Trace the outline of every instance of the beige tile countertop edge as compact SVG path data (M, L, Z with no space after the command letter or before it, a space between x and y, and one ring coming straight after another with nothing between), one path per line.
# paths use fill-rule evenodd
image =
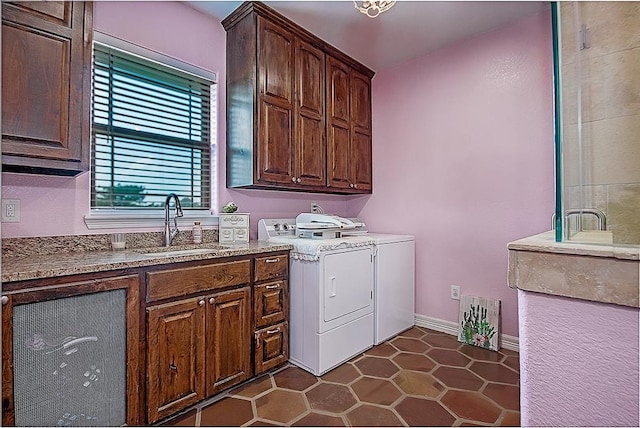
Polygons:
M636 308L640 307L640 262L637 249L629 246L620 248L616 248L610 245L593 245L569 243L555 243L553 232L548 232L520 240L509 244L508 283L511 288L564 297Z
M222 248L216 248L204 253L163 256L157 254L146 254L138 250L76 252L36 256L2 257L2 283L28 280L58 277L79 274L133 268L192 261L256 254L279 251L290 251L293 247L289 244L275 244L259 241L252 241L247 244L226 245ZM178 250L181 248L172 248L168 251ZM167 250L159 248L158 251ZM146 252L152 252L148 248ZM197 246L188 246L192 248Z
M598 257L607 257L619 259L634 260L640 260L640 246L624 245L593 244L570 242L555 242L555 231L548 231L539 234L524 238L508 243L507 248L510 250L519 250L537 252L582 255Z

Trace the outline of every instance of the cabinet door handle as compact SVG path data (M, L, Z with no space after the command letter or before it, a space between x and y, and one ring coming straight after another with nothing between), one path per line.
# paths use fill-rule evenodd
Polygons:
M296 183L300 183L301 182L301 178L299 176L296 181L298 182Z
M214 304L215 302L215 297L214 299L213 297L209 299L209 303L211 304Z
M292 177L292 182L295 183L296 181L296 177Z
M170 363L169 366L170 370L175 371L177 371L177 366L172 363Z
M6 305L8 303L9 299L7 296L2 296L0 299L0 301L2 305Z
M280 288L280 284L277 284L273 285L267 285L265 288L269 290L272 289L278 289Z
M266 333L270 335L280 332L280 327L277 328L272 330L267 330L267 332Z
M204 300L200 300L198 303L199 306L203 306L205 305L205 301Z
M266 258L265 263L276 263L280 261L279 257L274 259L267 259Z

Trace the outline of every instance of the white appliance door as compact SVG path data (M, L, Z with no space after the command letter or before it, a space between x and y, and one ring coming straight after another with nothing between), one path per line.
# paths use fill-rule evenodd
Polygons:
M324 322L329 323L340 318L344 317L343 322L353 318L348 315L362 316L362 312L370 312L373 308L373 287L374 279L372 251L368 248L336 253L328 253L324 255L323 264L324 268L323 275L323 306L322 313Z
M410 241L380 244L377 246L376 263L376 275L375 344L379 344L402 331L412 327L415 323L415 241Z

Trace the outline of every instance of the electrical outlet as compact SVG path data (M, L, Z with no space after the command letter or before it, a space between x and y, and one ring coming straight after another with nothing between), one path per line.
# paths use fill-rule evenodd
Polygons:
M450 295L451 299L458 300L460 300L460 286L455 285L451 285L450 290Z
M311 202L311 213L321 213L322 211L320 207L317 203L313 202Z
M20 207L20 200L16 199L2 199L1 207L2 211L1 216L1 222L20 222L20 216L21 212Z

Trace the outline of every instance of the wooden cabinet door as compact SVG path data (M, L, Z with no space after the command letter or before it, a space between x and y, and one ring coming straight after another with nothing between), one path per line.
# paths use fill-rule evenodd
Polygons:
M289 303L287 282L283 280L256 285L254 288L254 319L256 328L260 328L283 321L288 316L288 301Z
M257 181L264 183L279 183L291 185L294 181L294 169L293 121L294 83L293 79L294 67L294 38L291 33L258 16L258 74L259 84L258 123L257 130L260 143L257 152L258 159L255 163Z
M350 84L352 139L351 138L352 166L352 179L353 189L360 192L371 191L372 187L372 132L371 109L371 90L370 79L366 76L352 69Z
M288 341L289 335L287 321L279 324L265 328L255 333L255 360L256 374L262 373L288 360L289 352L289 345Z
M73 175L88 170L89 152L89 121L92 8L91 2L20 2L12 4L3 2L2 11L2 124L3 162L6 170Z
M205 398L205 300L201 298L193 298L147 308L147 321L148 361L147 368L148 384L147 388L148 422L151 423L175 413Z
M295 115L295 138L296 144L295 173L296 183L305 186L326 186L326 180L325 97L325 56L324 52L308 43L296 38L295 53L295 88L296 92Z
M327 123L327 146L328 172L327 183L328 187L339 189L351 189L351 149L350 90L349 76L350 70L348 66L335 58L327 55L326 67L327 77L326 89Z
M241 382L252 376L251 359L251 290L249 286L243 288L215 294L208 298L207 311L207 382L206 395L210 396L230 386Z

